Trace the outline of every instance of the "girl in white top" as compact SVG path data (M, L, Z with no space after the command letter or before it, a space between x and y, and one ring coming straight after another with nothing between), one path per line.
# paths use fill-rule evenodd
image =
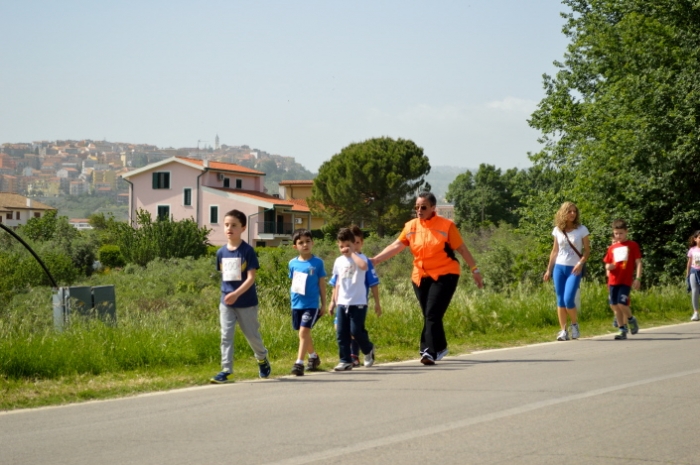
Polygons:
M687 254L688 258L686 273L686 278L690 287L693 310L691 321L699 321L700 319L698 314L700 290L700 230L694 232L690 239L689 244L690 248Z
M554 240L548 266L543 278L546 281L553 279L557 300L557 308L560 330L556 339L563 341L569 339L567 328L567 316L571 321L571 339L578 339L580 335L577 318L575 299L579 287L584 265L590 253L589 231L586 227L580 224L579 211L575 204L571 202L564 202L555 215L553 232Z

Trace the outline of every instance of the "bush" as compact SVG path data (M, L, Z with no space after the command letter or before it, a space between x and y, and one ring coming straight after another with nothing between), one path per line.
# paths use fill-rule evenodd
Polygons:
M105 245L100 247L98 251L98 259L103 266L111 268L123 267L125 266L125 262L120 250L119 246L115 245Z

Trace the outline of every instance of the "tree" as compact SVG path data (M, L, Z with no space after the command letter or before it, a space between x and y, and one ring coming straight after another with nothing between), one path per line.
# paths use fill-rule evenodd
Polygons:
M502 174L501 170L492 165L481 164L476 174L468 171L457 176L447 189L446 200L454 203L456 220L459 225L473 229L492 224L496 225L501 222L516 226L518 221L517 209L519 205L519 198L515 191L519 177L517 169L511 169Z
M410 140L383 137L349 145L320 166L309 202L312 211L324 217L333 228L356 223L374 230L381 237L387 233L399 230L406 221L411 217L413 205L418 192L430 189L430 185L424 180L430 169L429 159L423 154L423 150Z
M615 217L623 217L630 222L632 237L643 246L647 268L656 278L683 273L685 241L692 230L700 227L700 191L696 187L700 169L700 147L698 136L700 105L700 15L694 0L565 0L571 10L563 31L571 41L556 76L544 76L545 95L530 120L531 126L542 131L543 151L530 157L537 168L556 171L566 182L559 190L549 189L529 198L527 208L531 213L545 205L553 209L548 218L527 217L526 223L551 226L551 216L562 196L579 204L586 223L594 226L599 240L594 241L594 252L599 255L608 244L609 222Z

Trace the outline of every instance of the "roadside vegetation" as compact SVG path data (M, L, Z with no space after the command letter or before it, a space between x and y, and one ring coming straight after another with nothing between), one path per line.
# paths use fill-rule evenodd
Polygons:
M63 332L54 331L51 304L51 288L45 285L17 288L0 308L0 409L13 409L105 398L204 384L219 370L219 328L218 319L219 279L211 252L198 258L155 258L143 266L132 263L116 268L106 268L76 280L73 284L92 286L114 284L117 301L117 325L111 327L98 320L74 318ZM504 226L464 234L484 273L487 289L478 291L466 272L445 319L451 354L552 340L557 328L552 287L539 282L543 265L514 230ZM378 267L383 314L379 319L370 311L367 325L377 346L378 363L415 358L422 321L410 282L411 254L405 252ZM298 341L289 319L289 287L286 264L296 253L290 248L258 248L261 266L258 276L261 330L270 355L274 376L286 375L294 362ZM633 295L633 307L643 327L687 320L689 300L682 286L670 286L647 288ZM581 325L585 336L613 332L605 285L591 281L583 283ZM314 341L323 361L321 368L328 371L337 360L337 347L331 318L325 316L314 329ZM234 380L258 378L253 355L240 331L236 333ZM328 269L338 252L333 241L317 240L314 251L325 260ZM371 256L394 239L371 236L365 242L365 252Z

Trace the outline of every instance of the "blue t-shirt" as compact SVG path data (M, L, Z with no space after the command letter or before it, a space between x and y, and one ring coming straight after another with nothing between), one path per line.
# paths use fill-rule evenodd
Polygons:
M218 250L216 255L217 265L217 270L222 273L221 296L221 303L224 303L224 299L225 295L238 289L248 277L248 270L253 269L259 269L259 264L258 259L253 248L243 240L236 250L229 250L226 244ZM258 300L255 283L240 296L231 307L240 308L250 307L258 305Z
M326 276L323 260L314 255L306 262L297 257L289 261L289 278L293 280L292 288L290 291L292 309L315 309L319 308L320 291L319 281ZM295 273L303 275L297 276L297 283L304 281L304 293L299 292L295 292L294 277Z
M377 274L372 262L368 260L364 254L358 253L362 257L367 261L368 267L367 271L365 275L365 286L367 293L367 297L369 300L369 292L371 287L377 286L380 282ZM334 274L329 281L329 285L335 287L337 280L337 275Z

